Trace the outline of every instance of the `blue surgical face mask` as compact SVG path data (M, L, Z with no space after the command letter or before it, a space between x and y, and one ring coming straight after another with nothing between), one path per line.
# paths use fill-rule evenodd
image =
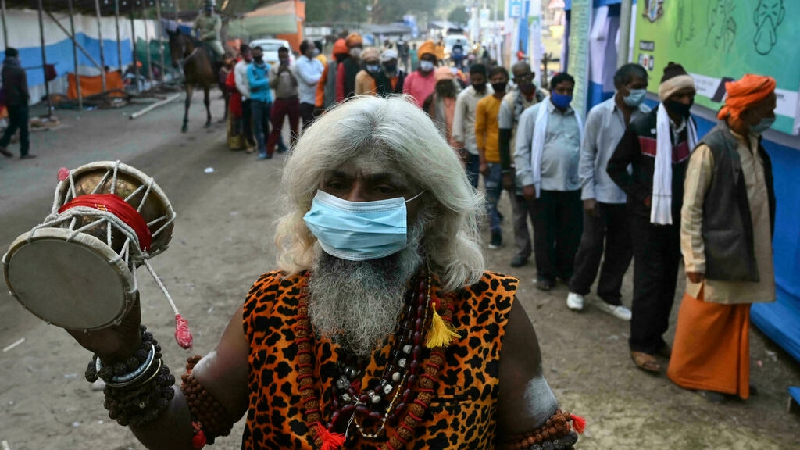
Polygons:
M624 103L630 106L638 106L642 104L646 96L646 89L631 89L629 95L623 98Z
M309 212L305 214L304 220L308 228L317 239L325 252L337 258L353 261L358 261L378 259L397 253L407 246L407 217L406 204L420 196L422 193L408 200L401 197L371 202L351 202L318 190Z
M421 61L419 67L421 71L428 72L433 70L434 68L434 63L429 61Z
M380 66L378 65L366 65L365 67L368 72L372 73L376 73L380 72Z
M565 108L569 106L574 96L568 95L563 95L555 93L551 93L551 102L557 107L561 108Z
M770 129L774 123L777 117L771 117L769 118L764 118L757 124L750 127L750 131L756 133L760 134Z

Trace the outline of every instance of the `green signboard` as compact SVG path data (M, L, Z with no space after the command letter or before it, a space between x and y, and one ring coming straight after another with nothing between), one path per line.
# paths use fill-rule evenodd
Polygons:
M793 134L797 133L798 117L798 91L800 84L800 0L638 0L635 39L635 60L651 71L649 91L657 93L664 66L669 62L681 63L696 80L698 89L697 103L713 110L719 110L725 95L724 83L750 73L771 76L777 80L778 107L776 111L778 118L774 126L777 131Z

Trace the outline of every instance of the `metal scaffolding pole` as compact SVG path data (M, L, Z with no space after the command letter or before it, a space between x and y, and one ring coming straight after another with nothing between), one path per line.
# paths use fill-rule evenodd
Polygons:
M138 92L141 92L141 86L139 82L139 70L136 52L136 44L135 21L135 10L133 2L131 2L130 18L131 28L131 38L133 54L133 64L135 79L136 86Z
M82 108L82 97L80 80L78 54L78 44L74 37L75 31L73 13L73 0L69 0L68 4L69 8L70 35L73 45L73 49L74 67L77 91L78 105L80 111Z
M119 18L119 0L115 0L115 16L116 38L117 49L118 55L118 61L121 74L124 78L125 69L122 60L122 55L121 36Z
M145 33L146 53L145 53L147 65L147 75L150 82L152 89L153 77L152 64L151 57L148 22L146 16L146 7L144 1L142 4L142 12Z
M52 108L49 89L49 84L47 81L46 65L47 67L46 52L46 47L45 34L42 15L43 13L43 0L38 0L38 18L40 30L41 51L42 59L42 69L45 81L45 90L47 106L47 116L51 118L52 112Z
M158 38L160 66L160 70L161 82L164 83L166 71L165 66L164 53L162 41L162 32L163 26L162 21L160 4L161 0L156 0L155 4L156 8L156 12L158 23Z
M8 40L8 31L6 21L6 9L5 0L0 0L0 17L2 20L3 33L4 43L4 48L10 47Z
M106 77L106 68L104 52L104 43L102 33L102 26L100 9L99 0L95 0L95 7L97 20L98 32L98 37L100 53L101 66L100 68L101 72L102 90L104 93L107 92Z

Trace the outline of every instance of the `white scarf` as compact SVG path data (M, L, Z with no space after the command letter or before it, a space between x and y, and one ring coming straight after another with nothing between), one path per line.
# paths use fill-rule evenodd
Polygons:
M673 151L671 122L665 106L661 104L658 109L657 116L657 139L654 175L653 179L651 217L651 224L668 225L673 224L672 211L672 159ZM691 117L686 118L687 142L690 153L694 151L697 141L697 132L693 121Z
M536 118L531 151L531 164L536 192L536 197L539 198L541 193L541 166L542 156L544 148L548 121L550 111L549 107L552 103L549 96L540 104ZM583 136L583 126L582 121L578 113L572 110L578 123L581 140Z

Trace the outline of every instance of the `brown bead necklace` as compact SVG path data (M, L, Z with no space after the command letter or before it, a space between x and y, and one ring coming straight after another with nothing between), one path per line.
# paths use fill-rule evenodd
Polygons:
M323 424L320 400L322 396L316 391L314 378L315 352L314 334L308 315L308 277L302 283L296 326L298 387L302 400L302 408L306 424L312 431L315 446L323 450L335 450L343 446L353 426L363 439L377 439L386 434L388 440L380 445L381 450L400 450L413 438L415 428L420 424L434 394L434 389L439 380L439 373L445 361L444 352L447 343L431 349L429 358L423 361L423 349L426 343L438 342L429 336L434 321L439 320L449 327L453 316L453 297L432 295L431 277L425 273L411 283L418 289L409 289L406 298L406 306L394 337L393 347L382 377L374 387L362 389L359 377L362 372L346 364L340 364L339 376L333 383L333 394L330 409L332 413L329 423ZM334 432L348 416L343 434Z

